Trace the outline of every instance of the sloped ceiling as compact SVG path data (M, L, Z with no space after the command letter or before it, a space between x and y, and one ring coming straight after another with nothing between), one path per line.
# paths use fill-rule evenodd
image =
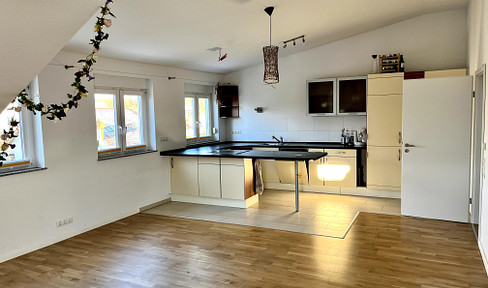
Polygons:
M92 17L99 7L104 4L104 0L0 0L0 17L1 21L0 30L1 39L0 44L0 111L33 79L66 44L81 27Z
M469 0L148 0L128 1L116 0L113 6L113 10L117 17L110 29L110 39L105 43L100 55L109 57L211 72L226 73L242 69L262 62L262 47L269 44L269 16L262 10L268 6L276 6L272 18L272 43L280 46L280 57L296 53L425 14L449 10L466 8ZM92 34L92 26L89 21L67 45L66 50L74 52L90 52L85 40ZM283 41L303 34L307 35L305 44L289 45L287 49L282 48ZM228 57L222 62L218 62L218 53L206 50L217 46L223 48L222 53L228 53Z

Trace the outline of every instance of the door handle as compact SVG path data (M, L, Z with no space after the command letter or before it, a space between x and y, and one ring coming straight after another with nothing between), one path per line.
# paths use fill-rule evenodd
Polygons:
M173 157L171 157L171 162L170 160L171 164L171 168L174 168Z
M398 161L401 161L401 149L399 149L398 152Z
M406 143L405 146L406 147L417 147L414 145Z
M401 136L401 132L398 132L398 143L401 144L402 137Z

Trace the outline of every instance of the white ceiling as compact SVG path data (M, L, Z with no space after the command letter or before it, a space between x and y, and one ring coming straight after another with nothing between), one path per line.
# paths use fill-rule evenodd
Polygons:
M298 0L140 0L136 1L122 0L115 0L112 9L117 17L109 30L110 38L102 47L101 56L131 60L204 71L224 73L238 70L262 62L262 49L269 41L268 27L269 19L263 9L268 6L275 6L272 21L273 44L280 46L280 57L316 47L427 13L463 8L467 6L469 0ZM64 49L68 51L88 53L90 49L87 43L93 32L93 18L74 37ZM283 49L280 42L303 34L307 35L305 45L299 44ZM223 48L223 53L228 53L227 59L222 62L217 61L218 53L206 50L215 46Z
M60 0L14 0L0 0L0 17L1 21L0 30L1 39L0 44L0 113L15 97L49 62L66 44L80 28L96 11L101 1L97 0L72 1Z

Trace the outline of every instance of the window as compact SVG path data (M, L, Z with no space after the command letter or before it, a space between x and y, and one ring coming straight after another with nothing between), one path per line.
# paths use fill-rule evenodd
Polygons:
M37 130L40 129L40 125L36 125L36 121L39 121L39 113L35 115L23 107L20 112L16 112L13 108L20 107L16 100L14 103L10 103L4 110L0 112L0 131L8 130L10 126L9 123L12 118L19 122L19 124L16 128L17 137L13 139L12 144L15 144L15 148L7 150L7 161L5 161L0 169L0 174L5 172L9 173L11 171L27 169L42 166L40 162L41 157L37 157L37 151L42 151L42 147L36 151L36 147L40 147L42 144L42 138ZM26 90L29 95L34 95L33 99L38 99L38 92L37 77L27 88ZM0 140L0 145L4 143ZM39 134L39 137L35 137Z
M146 99L145 94L141 91L119 90L121 89L107 90L96 90L95 97L96 123L99 155L110 153L128 153L143 150L147 150L147 137L145 105Z
M211 100L210 102L211 96L210 94L197 93L186 93L185 102L185 110L186 132L186 137L187 141L205 141L212 140L212 117Z

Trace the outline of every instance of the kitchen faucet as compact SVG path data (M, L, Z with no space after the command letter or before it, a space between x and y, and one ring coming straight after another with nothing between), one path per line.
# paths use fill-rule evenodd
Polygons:
M284 142L283 137L279 137L281 138L279 139L273 135L272 138L278 142L278 143L283 144Z

